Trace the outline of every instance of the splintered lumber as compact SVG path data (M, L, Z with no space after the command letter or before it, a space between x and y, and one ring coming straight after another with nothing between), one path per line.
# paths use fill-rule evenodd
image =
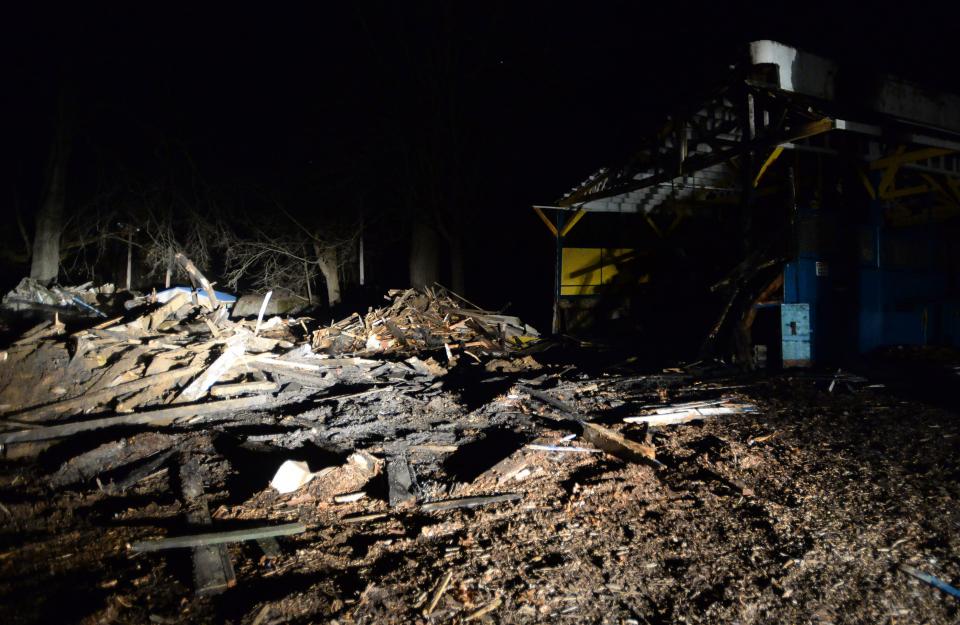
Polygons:
M557 409L562 412L572 415L578 415L578 410L572 405L555 398L546 393L525 387L519 387L523 392Z
M627 417L622 420L628 423L645 423L652 426L672 425L711 418L720 415L739 414L756 411L756 405L732 401L728 398L716 401L694 402L679 404L675 404L663 407L655 407L653 414L638 416Z
M118 402L113 410L118 414L129 414L139 407L159 399L168 391L175 386L176 382L174 379L166 384L156 384L140 390Z
M48 420L62 414L73 414L92 409L116 397L123 395L154 385L162 385L172 381L195 375L203 370L203 366L192 366L172 370L152 376L148 376L112 387L105 388L70 399L33 408L14 416L16 420L26 422L38 422Z
M389 319L385 319L384 324L390 332L393 337L398 341L401 346L405 347L409 344L405 335L399 327Z
M428 605L423 612L424 616L429 616L437 606L442 596L446 592L452 577L452 571L448 570L438 584Z
M471 508L498 503L514 501L522 499L523 495L519 493L510 493L506 494L489 496L466 497L433 502L423 504L420 508L423 512L439 511L460 508Z
M238 530L208 533L134 542L129 544L128 548L131 552L140 553L179 548L190 548L200 546L224 544L262 539L271 537L295 535L305 532L308 527L302 523L297 522L272 526L264 526Z
M628 439L614 431L594 423L582 422L583 438L598 448L610 454L632 462L639 462L645 459L655 460L655 447L643 444Z
M174 354L167 352L169 353L160 353L153 356L144 374L147 375L153 375L157 373L162 373L167 371L177 364L177 360Z
M388 516L386 513L372 513L370 514L363 514L346 516L341 519L341 522L347 524L363 523L364 522L382 519Z
M108 328L118 323L123 320L124 316L118 316L103 322L92 327L92 329L100 330Z
M265 294L258 312L257 318L254 331L254 335L257 335L259 333L262 323L264 315L273 292L272 289Z
M187 293L181 292L177 292L171 299L154 311L148 317L141 319L141 325L145 326L144 329L152 330L156 330L169 316L173 314L183 306L189 303L190 299Z
M155 455L142 465L133 470L126 476L122 479L111 483L105 486L104 490L111 494L117 494L122 493L136 484L161 470L168 459L175 453L176 449L168 449Z
M267 355L257 355L245 360L250 363L258 363L271 366L285 368L298 369L308 371L315 371L319 372L330 368L331 365L326 364L322 365L316 364L285 360Z
M112 441L74 456L62 464L57 471L48 477L48 483L51 487L56 488L85 481L107 472L113 472L147 462L160 456L174 446L178 439L175 435L153 432L145 432L130 437ZM132 475L135 471L131 471L128 476Z
M604 453L601 449L588 448L573 446L544 445L538 444L529 444L525 446L528 449L541 451L554 452L579 453Z
M271 393L277 390L278 386L276 382L264 380L231 384L221 384L211 387L209 392L212 397L227 397L251 394L252 393Z
M229 339L223 352L205 371L189 384L177 398L176 403L195 401L207 393L210 387L214 384L232 367L243 357L245 349L244 335L237 335Z
M636 424L643 423L653 426L673 425L708 419L718 415L736 414L740 414L742 411L723 407L712 408L686 409L673 412L667 412L658 414L642 416L624 417L623 422Z
M12 346L21 346L41 341L43 339L60 334L64 331L66 326L57 319L56 321L45 321L23 334L20 339L14 342Z
M479 619L498 608L502 603L502 599L498 594L494 599L484 606L468 615L464 620L468 622L470 621Z
M393 290L388 292L389 305L369 312L362 318L358 313L313 333L312 340L314 348L332 353L365 352L413 353L446 345L448 353L452 346L478 346L488 352L503 352L523 346L524 340L528 342L537 338L537 332L514 317L462 308L455 295L441 288L424 288L415 290Z
M77 433L111 427L133 425L166 426L178 420L233 411L255 407L266 403L270 398L263 395L254 396L160 409L147 412L89 420L8 432L0 433L0 444L27 441L47 440L69 436Z
M209 281L199 270L190 259L181 253L177 253L174 257L176 261L180 264L188 274L194 284L199 283L204 289L210 302L212 309L217 309L220 305L212 285Z
M102 389L117 386L123 382L123 376L128 375L134 368L140 358L146 354L147 350L141 346L134 346L121 354L119 358L111 365L107 369L96 383L85 392L85 396L89 396L93 393Z
M387 462L386 468L386 472L388 483L388 500L390 507L395 507L407 502L415 499L416 497L413 491L413 480L410 467L405 456L401 454L390 458Z
M194 581L197 594L204 595L221 592L236 584L235 574L226 546L222 544L197 545L193 549ZM204 491L200 464L195 456L188 456L181 466L180 476L187 520L191 525L206 526L213 525Z

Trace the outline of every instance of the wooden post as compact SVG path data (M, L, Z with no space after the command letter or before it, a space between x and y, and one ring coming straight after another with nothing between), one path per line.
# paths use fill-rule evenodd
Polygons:
M127 241L128 245L127 254L126 281L126 289L129 293L131 289L132 275L132 245L133 231L132 227L128 227L128 236Z
M219 593L237 584L235 575L228 551L224 544L198 544L193 547L194 581L197 594L206 595ZM187 520L191 525L208 526L213 524L204 490L201 469L198 459L194 456L188 455L181 466L180 477Z

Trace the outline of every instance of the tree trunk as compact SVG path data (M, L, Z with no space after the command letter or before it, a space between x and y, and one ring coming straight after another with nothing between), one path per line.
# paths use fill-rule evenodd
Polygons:
M52 147L40 206L36 216L30 277L45 283L50 283L56 280L59 271L60 257L60 240L62 232L64 216L66 172L69 155L69 145L62 109L57 130Z
M437 232L430 224L420 220L416 220L413 225L412 237L409 261L410 281L413 287L432 286L439 278L439 244Z
M329 307L338 304L341 300L341 290L339 277L338 256L336 247L332 247L320 250L319 246L315 245L315 250L317 254L317 263L326 284Z

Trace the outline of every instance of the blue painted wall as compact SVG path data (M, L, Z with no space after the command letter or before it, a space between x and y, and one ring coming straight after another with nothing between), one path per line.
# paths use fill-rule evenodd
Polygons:
M924 221L922 203L910 225L893 225L882 202L872 200L862 219L820 207L798 207L798 251L795 258L785 266L783 304L809 304L811 360L824 362L843 357L851 347L865 353L884 346L903 345L941 345L960 346L960 300L955 293L954 272L950 267L951 247L957 245L936 222ZM787 323L794 311L781 310L782 323ZM795 348L783 335L784 353ZM826 270L817 275L817 262ZM858 255L851 246L859 245Z
M950 272L944 260L947 246L953 245L933 223L901 227L884 226L879 202L873 202L873 224L864 227L861 234L859 345L862 354L880 347L894 345L957 345L960 338L960 309L955 298L950 296Z

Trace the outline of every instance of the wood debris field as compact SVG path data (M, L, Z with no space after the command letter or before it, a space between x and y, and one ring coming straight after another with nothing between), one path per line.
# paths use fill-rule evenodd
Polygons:
M389 292L385 306L322 326L308 318L230 320L221 305L184 294L81 328L50 320L9 341L0 355L0 519L0 594L7 622L152 623L605 623L950 623L958 621L958 601L922 575L955 586L960 579L959 428L954 414L879 389L810 376L758 377L703 363L666 372L643 372L543 338L517 317L488 312L440 288Z

